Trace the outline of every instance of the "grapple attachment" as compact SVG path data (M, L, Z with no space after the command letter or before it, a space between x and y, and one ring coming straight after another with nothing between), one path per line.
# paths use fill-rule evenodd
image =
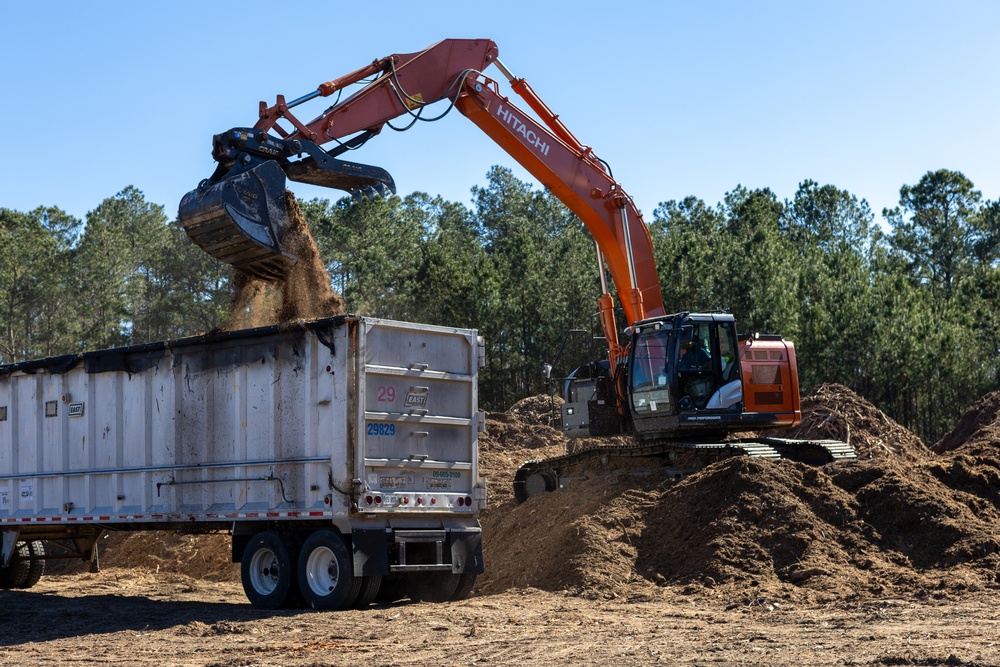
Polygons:
M220 164L214 176L183 197L179 207L178 220L194 243L218 260L228 263L244 273L266 280L282 280L299 258L286 245L296 232L288 214L285 197L286 175L293 180L347 191L357 199L395 192L395 185L390 175L383 169L339 160L309 141L287 141L259 132L236 129L215 137L214 155ZM304 153L305 157L294 162L287 158Z

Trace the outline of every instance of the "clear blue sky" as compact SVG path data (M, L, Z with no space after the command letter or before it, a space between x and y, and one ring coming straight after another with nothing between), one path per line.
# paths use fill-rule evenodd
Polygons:
M4 134L0 173L0 206L22 211L56 205L81 219L103 199L133 184L174 217L181 197L215 169L209 152L213 133L255 123L259 101L299 97L323 82L389 54L413 52L446 37L493 38L506 65L529 82L583 142L594 147L649 219L658 202L694 195L714 204L737 185L772 188L780 198L790 198L804 178L833 184L869 201L879 220L882 207L897 204L899 188L940 167L964 172L989 199L1000 198L1000 132L998 91L1000 3L992 1L694 2L652 1L354 2L314 1L10 2L0 4L0 118ZM516 165L457 112L438 123L420 124L407 134L386 131L350 158L387 168L403 194L421 191L468 203L473 185L483 185L490 165ZM301 198L341 196L339 192L291 185ZM321 100L302 114L309 117L325 108Z

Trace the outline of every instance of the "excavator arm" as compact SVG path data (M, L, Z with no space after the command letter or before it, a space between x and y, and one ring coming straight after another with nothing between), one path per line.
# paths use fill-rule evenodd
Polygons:
M498 48L491 40L445 40L416 53L392 55L318 87L315 91L289 102L279 95L274 105L261 104L258 122L251 128L235 128L214 137L213 156L219 164L214 175L182 199L178 218L196 244L217 258L259 278L279 279L296 258L280 242L290 226L283 202L285 178L348 191L358 197L396 191L390 175L379 168L339 160L340 155L377 135L388 122L405 115L422 121L425 107L445 99L487 134L584 222L596 242L603 293L598 302L612 362L620 360L625 352L618 347L614 310L603 269L606 264L629 324L665 314L648 231L633 202L590 148L580 143L523 79L515 78L497 58ZM540 122L500 94L499 84L482 73L490 64L496 65L516 92L540 118ZM291 110L311 100L335 95L339 98L315 119L304 123ZM339 99L348 86L364 84L361 89L345 99Z

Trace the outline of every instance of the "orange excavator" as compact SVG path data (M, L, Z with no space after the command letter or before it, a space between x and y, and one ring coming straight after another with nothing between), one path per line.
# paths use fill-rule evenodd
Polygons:
M181 200L178 219L192 240L209 254L247 274L269 280L280 280L298 258L281 243L291 227L284 200L286 179L340 189L359 197L396 192L392 177L381 168L340 160L343 153L360 147L397 119L438 120L424 116L427 106L444 101L474 123L582 220L595 240L602 293L598 299L599 319L607 345L607 358L578 367L566 381L561 427L570 436L637 435L636 445L588 449L552 459L527 462L518 471L513 484L518 500L557 488L591 468L622 458L658 456L673 460L683 453L694 453L701 463L739 454L773 458L785 457L818 464L855 456L851 446L836 441L771 438L734 438L731 433L795 426L801 418L794 344L776 335L738 335L731 313L667 313L663 304L650 235L635 204L593 150L579 141L522 78L516 78L498 58L498 48L493 41L448 39L419 52L387 56L289 102L280 94L272 106L261 102L256 125L232 129L213 137L216 172ZM336 101L311 121L300 120L292 110L316 98L333 96ZM492 65L534 113L530 115L501 94L499 83L483 73ZM626 323L620 331L607 274L613 285ZM344 91L356 84L361 88L345 98Z

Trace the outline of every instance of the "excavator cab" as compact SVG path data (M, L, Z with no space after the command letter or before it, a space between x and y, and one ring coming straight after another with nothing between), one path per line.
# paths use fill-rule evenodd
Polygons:
M728 313L681 313L645 320L632 327L627 360L615 370L607 362L590 364L575 371L565 387L566 402L563 406L563 430L570 436L609 435L629 432L645 438L716 438L735 430L788 425L799 421L794 346L779 336L738 337L733 316Z
M694 314L682 313L641 323L634 327L628 364L630 418L636 433L678 433L712 430L713 426L727 426L740 417L742 410L742 386L736 353L737 339L733 316L725 313Z
M344 190L358 199L396 192L393 179L385 170L377 167L339 160L336 156L351 147L351 142L342 143L331 151L325 151L311 141L281 139L261 130L249 128L234 128L213 138L213 157L220 163L213 175L183 197L179 207L178 220L194 243L214 257L245 273L264 280L282 280L298 258L287 242L295 230L287 211L285 194L286 178L305 183ZM357 143L367 138L361 135Z

